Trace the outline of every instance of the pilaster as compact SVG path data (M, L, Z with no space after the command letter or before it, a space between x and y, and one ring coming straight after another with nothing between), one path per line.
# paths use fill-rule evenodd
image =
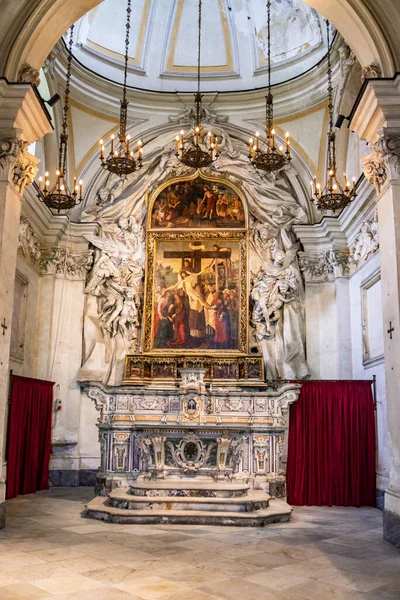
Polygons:
M388 433L388 444L390 455L390 465L389 486L385 498L384 523L384 537L400 548L400 412L399 408L400 388L399 368L400 362L400 75L392 80L377 80L369 82L356 108L351 125L360 136L371 144L373 151L364 161L364 172L369 182L375 185L380 236L381 276L383 293L382 298L384 335L384 344ZM370 116L374 115L374 130L371 129Z
M38 160L27 152L28 144L38 139L51 130L47 115L31 85L25 84L10 84L0 79L0 282L0 322L2 326L0 334L0 499L0 527L4 526L5 514L2 510L4 506L5 490L4 455L6 439L6 427L5 418L9 379L9 357L14 287L21 208L21 202L25 186L32 183L36 174Z

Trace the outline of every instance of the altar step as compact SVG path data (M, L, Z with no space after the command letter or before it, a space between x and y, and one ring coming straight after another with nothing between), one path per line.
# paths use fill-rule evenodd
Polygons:
M257 491L249 493L244 496L224 497L205 495L200 495L201 492L205 493L210 490L193 489L194 495L159 495L135 495L136 490L133 485L130 489L119 488L108 494L111 506L122 509L129 510L137 510L196 511L241 512L251 512L256 510L267 509L269 505L270 496L264 492Z
M179 496L200 497L218 497L225 498L246 496L251 487L246 483L238 482L215 482L207 480L200 480L198 477L195 481L181 480L174 479L153 481L136 481L130 487L130 493L136 496L171 496L175 497Z
M119 508L111 504L116 498L97 496L86 505L86 517L113 523L128 524L188 524L211 525L258 526L262 526L273 523L290 521L292 509L284 500L270 500L267 494L263 494L264 500L267 496L268 508L255 508L258 504L254 503L251 510L247 512L236 510L221 510L221 505L213 502L218 498L207 499L211 506L203 505L201 509L183 509L183 505L178 502L172 503L171 500L182 500L187 502L187 498L174 498L168 497L168 503L167 508L160 508L156 506L160 498L164 503L165 497L160 497L152 502L153 508ZM145 497L146 502L152 501L150 497ZM198 497L195 502L200 504ZM120 493L125 494L121 489ZM178 505L182 509L177 509Z

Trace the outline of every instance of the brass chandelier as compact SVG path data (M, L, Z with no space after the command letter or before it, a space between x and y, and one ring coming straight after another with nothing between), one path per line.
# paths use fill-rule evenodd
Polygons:
M182 129L176 137L175 144L175 154L183 164L196 169L209 166L215 159L219 157L219 141L217 136L215 136L209 131L206 137L205 146L205 150L199 145L199 141L202 129L201 122L202 95L200 91L201 55L201 24L202 0L198 1L198 50L197 73L197 92L195 95L195 104L196 122L194 130L194 145L190 142L185 140L184 132Z
M72 57L72 51L74 24L70 29L70 34L68 46L68 55L66 81L63 114L62 128L60 138L58 161L58 168L56 172L57 179L55 185L50 188L49 173L45 173L44 187L43 184L43 178L39 176L37 197L50 209L57 210L58 214L61 210L69 210L73 208L82 201L83 183L80 179L79 184L74 176L72 189L69 188L67 181L68 130L69 101Z
M104 141L100 139L100 158L101 164L105 169L122 177L130 174L142 167L143 149L143 144L141 140L138 141L137 149L138 157L135 161L134 151L131 147L130 142L130 135L126 133L127 125L127 109L129 103L127 99L127 74L129 54L129 36L130 28L131 0L127 0L127 11L125 47L124 70L123 92L122 96L120 112L120 124L118 136L111 135L110 153L105 158L105 148Z
M286 133L285 150L282 146L276 147L275 132L273 125L273 97L271 89L271 2L268 0L267 5L267 50L268 72L268 93L266 97L266 127L265 131L266 135L266 139L263 143L257 130L255 138L250 138L249 143L249 159L255 168L271 173L278 172L284 168L291 160L290 149L289 133Z
M356 196L356 177L352 178L352 187L347 179L346 173L343 173L343 187L339 182L337 178L336 151L336 134L334 130L333 117L333 97L332 76L331 59L330 36L330 23L326 19L328 52L327 56L328 72L329 125L328 138L328 151L327 180L323 190L315 175L314 180L310 183L311 191L311 200L321 212L331 211L336 212L346 207Z

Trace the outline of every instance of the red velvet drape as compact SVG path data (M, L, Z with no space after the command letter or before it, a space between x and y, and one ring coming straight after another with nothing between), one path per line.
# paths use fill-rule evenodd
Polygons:
M287 491L288 503L293 505L336 506L375 506L375 423L373 399L370 381L315 381L305 382L302 386L299 398L290 408L287 474Z
M54 383L35 379L13 376L11 381L12 385L8 440L7 479L6 496L8 500L20 494L32 493L38 490L48 489L48 481L49 463L51 448L51 433L53 390Z

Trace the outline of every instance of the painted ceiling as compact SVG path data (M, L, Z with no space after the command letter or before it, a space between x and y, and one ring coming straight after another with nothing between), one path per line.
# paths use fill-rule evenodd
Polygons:
M194 91L196 86L198 7L197 0L132 0L128 85L156 91ZM202 91L226 91L252 89L266 86L267 64L266 56L267 20L265 0L203 0L202 33ZM289 80L312 68L326 53L325 27L323 18L314 10L299 0L272 0L271 62L273 83ZM126 10L126 0L104 0L100 5L89 12L77 23L73 54L82 64L100 75L117 82L122 81Z

